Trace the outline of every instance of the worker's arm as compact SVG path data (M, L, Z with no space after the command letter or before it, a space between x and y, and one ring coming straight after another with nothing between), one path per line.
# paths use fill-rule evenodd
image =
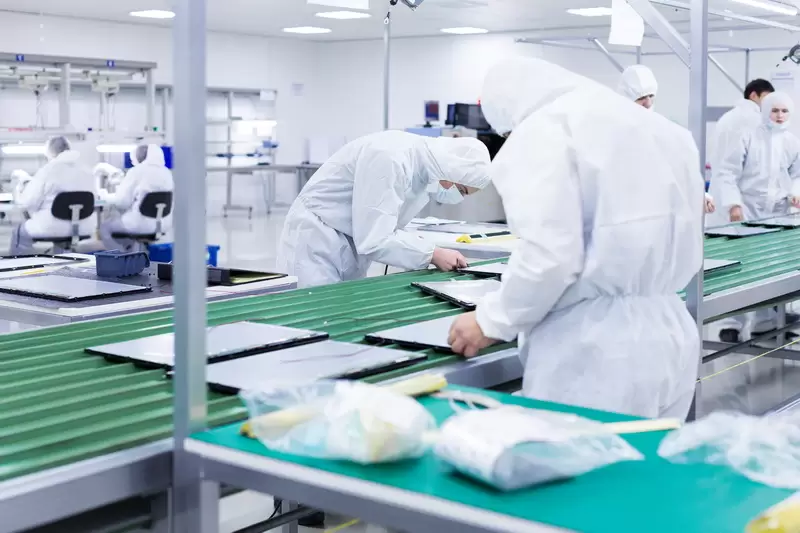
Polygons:
M30 213L38 211L41 207L44 201L46 194L49 176L52 171L52 162L49 162L39 169L35 174L20 191L16 199L16 203L24 210Z
M791 186L790 199L792 199L793 203L798 203L800 200L800 139L792 135L792 140L791 144L792 150L791 161L788 168L788 173L791 180Z
M749 138L740 138L733 142L723 144L718 148L726 150L720 153L719 164L713 170L712 182L717 192L715 199L720 207L727 212L733 207L743 205L741 193L738 183L743 171L749 144Z
M487 295L477 308L477 321L484 335L490 338L509 341L538 324L554 307L567 288L575 282L582 268L584 255L581 195L578 180L571 157L570 141L559 127L553 127L534 130L530 129L517 137L511 136L492 165L492 178L502 198L510 228L520 239L519 246L512 254L499 291ZM531 146L546 147L532 151Z
M125 211L131 208L135 199L136 186L138 182L139 167L135 167L129 171L127 175L122 180L114 193L106 193L101 195L108 205L115 207L121 211Z
M367 256L373 261L405 269L418 269L426 267L430 264L435 246L417 235L397 227L400 210L405 203L407 192L411 187L412 177L400 162L394 159L391 151L364 153L356 164L352 211L353 238L358 254Z

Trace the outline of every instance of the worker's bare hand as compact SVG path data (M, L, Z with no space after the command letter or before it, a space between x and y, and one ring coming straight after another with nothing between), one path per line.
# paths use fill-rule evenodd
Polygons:
M729 214L731 222L739 222L744 220L744 218L741 206L734 206L730 208Z
M481 350L498 342L485 336L477 321L475 311L458 316L452 325L449 333L448 342L454 352L463 355L468 358L475 357Z
M791 203L792 206L796 208L800 208L800 197L796 196L790 196L789 199Z
M705 201L705 213L707 214L714 213L716 209L713 199L709 196L706 196Z
M466 259L460 252L453 250L436 247L434 250L431 262L432 264L442 271L449 272L460 268L464 268L468 266Z

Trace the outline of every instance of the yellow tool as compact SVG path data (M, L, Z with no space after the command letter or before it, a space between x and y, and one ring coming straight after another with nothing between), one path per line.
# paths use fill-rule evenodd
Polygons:
M274 429L282 433L288 428L301 424L310 420L318 413L318 407L310 405L300 405L262 415L243 424L240 429L240 434L252 438L256 438L252 428L253 423L257 424L260 429L269 431ZM448 385L444 375L434 374L425 374L383 386L387 389L405 396L417 397L434 393L443 389Z
M768 509L750 522L745 529L746 533L796 533L800 532L800 497L794 495L785 500Z

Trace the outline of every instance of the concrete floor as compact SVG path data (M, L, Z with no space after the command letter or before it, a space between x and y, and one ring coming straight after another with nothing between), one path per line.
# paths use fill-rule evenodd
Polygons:
M791 397L800 394L800 367L796 363L779 360L734 354L705 365L701 372L704 377L713 376L702 382L698 412L701 416L714 410L727 409L753 414L760 414ZM275 267L277 246L283 223L283 214L255 217L251 220L240 214L233 214L228 218L209 218L207 233L207 242L221 246L219 261L221 265L268 270ZM246 526L266 519L272 511L272 501L270 497L247 492L228 498L222 505L222 533L231 532ZM0 250L7 250L11 232L11 224L0 222ZM379 533L384 529L358 524L341 531ZM383 267L376 266L371 271L371 275L383 274ZM343 519L332 518L328 528L342 523ZM715 333L711 327L710 336Z

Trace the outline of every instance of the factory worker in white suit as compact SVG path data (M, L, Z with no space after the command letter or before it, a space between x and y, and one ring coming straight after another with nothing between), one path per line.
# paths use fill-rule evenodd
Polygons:
M651 69L643 65L634 65L625 69L621 76L617 91L644 108L651 110L654 108L655 99L658 92L658 84L654 74ZM705 213L713 213L715 210L715 204L711 194L705 193Z
M115 241L112 237L112 233L142 234L156 233L156 219L141 215L140 206L143 199L149 192L173 192L174 185L172 172L165 165L165 158L161 147L154 144L149 145L139 145L131 156L131 161L134 165L120 181L114 193L110 193L105 189L100 189L100 196L113 210L101 226L101 238L105 247L121 249L126 248L129 243ZM162 219L162 230L167 231L171 226L172 217L170 213Z
M666 118L631 104L610 89L540 59L519 58L496 65L488 73L481 96L484 116L498 133L512 132L493 162L491 177L502 198L510 228L520 239L519 248L512 254L499 291L486 296L475 312L459 315L452 327L449 338L453 350L469 357L497 340L510 341L518 336L524 368L523 393L528 397L647 417L688 415L695 387L700 349L698 330L678 294L701 268L703 191L698 152L689 132Z
M360 138L347 144L333 155L314 175L291 206L283 230L278 252L278 270L298 277L298 287L308 287L364 278L372 261L406 269L426 268L431 264L446 272L467 265L464 257L457 251L440 248L403 228L427 205L432 192L440 203L455 203L488 185L490 158L486 145L474 138L430 138L399 131L385 131Z
M759 127L745 132L737 143L732 143L714 175L713 180L719 192L720 205L728 215L730 222L748 221L789 214L791 207L800 208L800 140L787 129L795 105L790 96L782 92L772 92L761 101L761 123ZM754 315L753 334L763 334L776 328L776 311L770 308L757 311ZM726 330L732 329L735 334L743 328L745 320L743 316L734 318L740 322L741 327L725 324L720 334L724 341L735 341L739 338ZM797 317L791 316L788 321L796 323Z
M29 179L19 180L15 194L15 203L25 211L29 218L13 230L10 254L29 253L33 251L33 238L71 237L72 229L70 221L57 219L50 213L53 202L58 193L86 191L95 193L95 180L90 170L83 167L80 161L80 153L71 149L71 145L66 138L59 136L47 140L44 153L49 161ZM96 213L79 222L79 231L81 235L91 234L96 226Z

